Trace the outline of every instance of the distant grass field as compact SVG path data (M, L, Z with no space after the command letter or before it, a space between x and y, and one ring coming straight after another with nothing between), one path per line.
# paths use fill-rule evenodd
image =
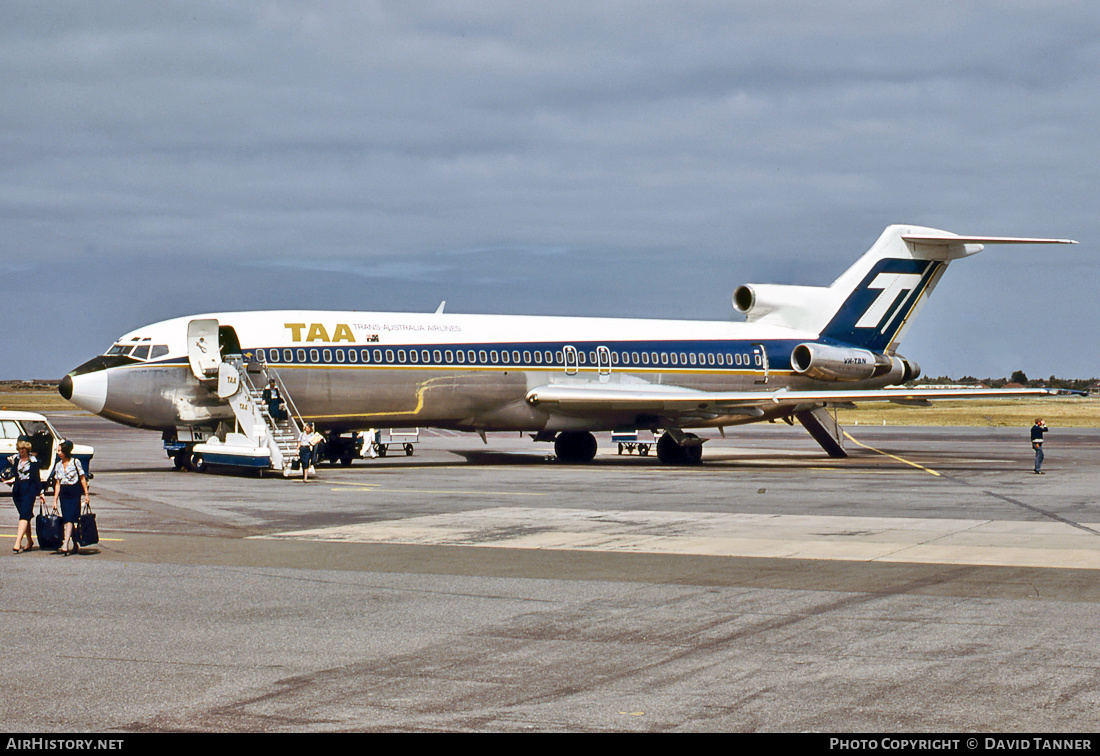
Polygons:
M868 403L854 410L844 409L837 410L837 420L844 426L870 425L905 426L976 426L989 427L1030 426L1037 417L1043 417L1049 425L1060 427L1100 427L1100 398L1051 397L1043 399L1011 399L935 402L932 407L923 408L880 403ZM53 386L30 387L5 385L0 387L0 409L38 412L81 411L76 406L64 400Z
M1100 399L1080 397L1050 397L1042 399L1007 399L934 402L932 407L916 407L879 403L868 403L854 410L838 409L836 415L839 422L846 426L862 425L931 426L1029 427L1040 416L1052 427L1100 427Z
M55 387L38 385L32 387L24 384L0 384L0 409L6 410L45 413L60 411L83 411L62 398Z

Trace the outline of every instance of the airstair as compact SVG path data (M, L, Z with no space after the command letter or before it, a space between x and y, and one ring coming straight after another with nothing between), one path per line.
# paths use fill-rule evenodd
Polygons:
M264 362L243 354L233 328L220 326L215 319L195 319L188 324L188 356L193 375L231 407L235 419L234 430L221 439L208 437L190 429L192 435L184 442L191 453L190 464L193 469L204 469L208 464L250 468L256 470L274 469L289 475L291 463L297 458L297 441L303 425L301 416L279 374ZM281 417L273 417L262 395L264 389L273 380L283 402Z
M219 366L219 396L235 385L238 390L226 398L233 409L238 428L258 447L266 447L270 454L272 469L286 471L297 456L298 438L302 428L301 417L277 371L260 362L243 360L231 357ZM273 379L283 401L283 418L273 417L267 404L262 398L263 390ZM223 373L227 381L223 390ZM255 383L253 377L259 378Z

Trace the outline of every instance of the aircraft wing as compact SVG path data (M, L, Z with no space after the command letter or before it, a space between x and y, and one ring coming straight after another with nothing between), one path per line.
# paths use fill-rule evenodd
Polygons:
M934 400L951 400L1051 395L1060 393L1055 389L1034 388L1008 389L927 389L898 387L870 390L791 391L784 388L772 391L711 392L662 385L584 384L548 384L530 390L525 397L529 404L540 406L551 406L566 414L581 414L592 411L625 411L666 416L695 415L703 413L761 415L766 411L781 406L796 407L800 405L843 404L886 401L902 404L924 404Z

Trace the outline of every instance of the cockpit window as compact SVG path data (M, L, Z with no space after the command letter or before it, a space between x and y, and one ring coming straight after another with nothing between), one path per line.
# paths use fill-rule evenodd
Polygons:
M133 345L114 344L106 354L109 356L124 355L128 355L133 348Z
M168 354L169 350L166 345L154 345L151 350L150 355L149 354L150 359L154 359Z
M130 356L139 359L144 360L148 359L150 349L150 345L144 344L145 345L138 346L134 349Z

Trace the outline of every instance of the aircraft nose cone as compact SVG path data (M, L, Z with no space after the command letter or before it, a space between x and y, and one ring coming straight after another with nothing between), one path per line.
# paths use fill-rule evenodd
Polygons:
M97 415L105 406L107 395L108 376L106 370L100 370L77 375L69 374L62 379L59 386L59 393L67 400Z

